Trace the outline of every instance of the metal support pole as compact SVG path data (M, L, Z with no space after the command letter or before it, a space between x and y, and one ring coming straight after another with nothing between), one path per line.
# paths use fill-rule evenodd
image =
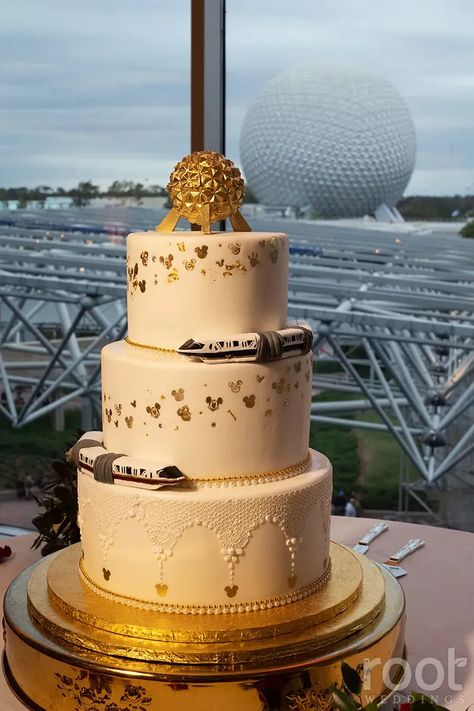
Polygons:
M191 151L211 150L225 155L225 0L191 0ZM220 221L220 230L225 231L225 221ZM192 229L197 229L193 224Z
M225 0L192 0L191 5L191 151L210 150L225 154Z

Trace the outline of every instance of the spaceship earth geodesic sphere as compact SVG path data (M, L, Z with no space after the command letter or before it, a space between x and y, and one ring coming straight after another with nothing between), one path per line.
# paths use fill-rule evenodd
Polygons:
M243 122L240 141L240 157L246 179L259 202L269 205L292 206L309 209L313 216L328 217L350 217L372 214L382 203L393 207L402 195L409 181L415 165L416 147L415 129L408 108L395 88L387 81L362 69L344 66L314 64L294 67L272 79L250 107Z

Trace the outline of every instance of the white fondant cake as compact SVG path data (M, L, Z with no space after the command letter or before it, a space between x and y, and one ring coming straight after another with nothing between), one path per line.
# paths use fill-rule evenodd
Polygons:
M107 345L102 352L103 421L104 445L111 452L122 453L175 465L190 477L223 477L258 473L285 468L302 461L307 456L312 382L312 353L265 363L225 363L207 364L174 354L136 348L123 342Z
M193 612L221 610L230 611L285 603L313 592L325 580L329 565L329 521L331 498L331 466L324 456L314 452L308 470L292 478L250 486L212 486L151 491L101 483L79 468L78 474L79 514L84 558L82 562L83 576L100 591L124 603L152 609Z
M332 482L330 462L317 452L308 453L309 422L312 387L312 356L307 343L282 357L282 340L277 332L287 326L288 243L286 235L259 233L149 233L130 234L127 249L129 334L127 341L110 344L102 350L103 432L88 433L73 447L78 465L79 519L84 557L81 562L82 579L99 594L137 607L178 612L249 612L294 601L318 589L329 578L329 523ZM175 353L182 344L208 340L220 358L214 362ZM246 348L244 334L266 332L257 351L253 342L253 362L241 362L233 356L232 348Z
M287 324L288 258L288 238L285 234L251 232L204 235L198 232L175 232L169 233L141 232L129 235L127 244L128 310L129 337L133 342L165 348L178 349L189 337L203 339L253 331L257 332L281 329Z

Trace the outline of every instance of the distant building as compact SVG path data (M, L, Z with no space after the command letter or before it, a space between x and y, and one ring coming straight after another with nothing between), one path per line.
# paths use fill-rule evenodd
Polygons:
M73 204L73 199L69 197L59 196L47 196L44 202L44 209L66 209L70 208Z

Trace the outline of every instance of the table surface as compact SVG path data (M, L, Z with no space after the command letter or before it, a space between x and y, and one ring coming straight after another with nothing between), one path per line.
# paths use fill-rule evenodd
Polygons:
M474 586L474 534L414 524L389 522L389 530L371 544L369 556L381 563L412 537L422 537L427 545L405 560L402 565L409 573L400 580L407 598L407 641L409 666L414 677L407 688L420 690L423 683L435 686L432 690L425 687L425 692L437 697L439 703L457 711L464 711L474 700L474 616L473 612ZM12 579L25 568L40 558L39 552L30 550L35 535L26 535L0 542L11 546L14 555L0 566L0 600ZM351 547L375 522L362 518L332 517L332 539ZM24 706L12 696L0 672L0 711L24 711ZM450 683L448 672L448 658L450 648L457 659L467 659L466 663L460 662L450 678L456 683ZM436 683L436 678L445 677L441 684ZM0 653L4 643L0 640Z

